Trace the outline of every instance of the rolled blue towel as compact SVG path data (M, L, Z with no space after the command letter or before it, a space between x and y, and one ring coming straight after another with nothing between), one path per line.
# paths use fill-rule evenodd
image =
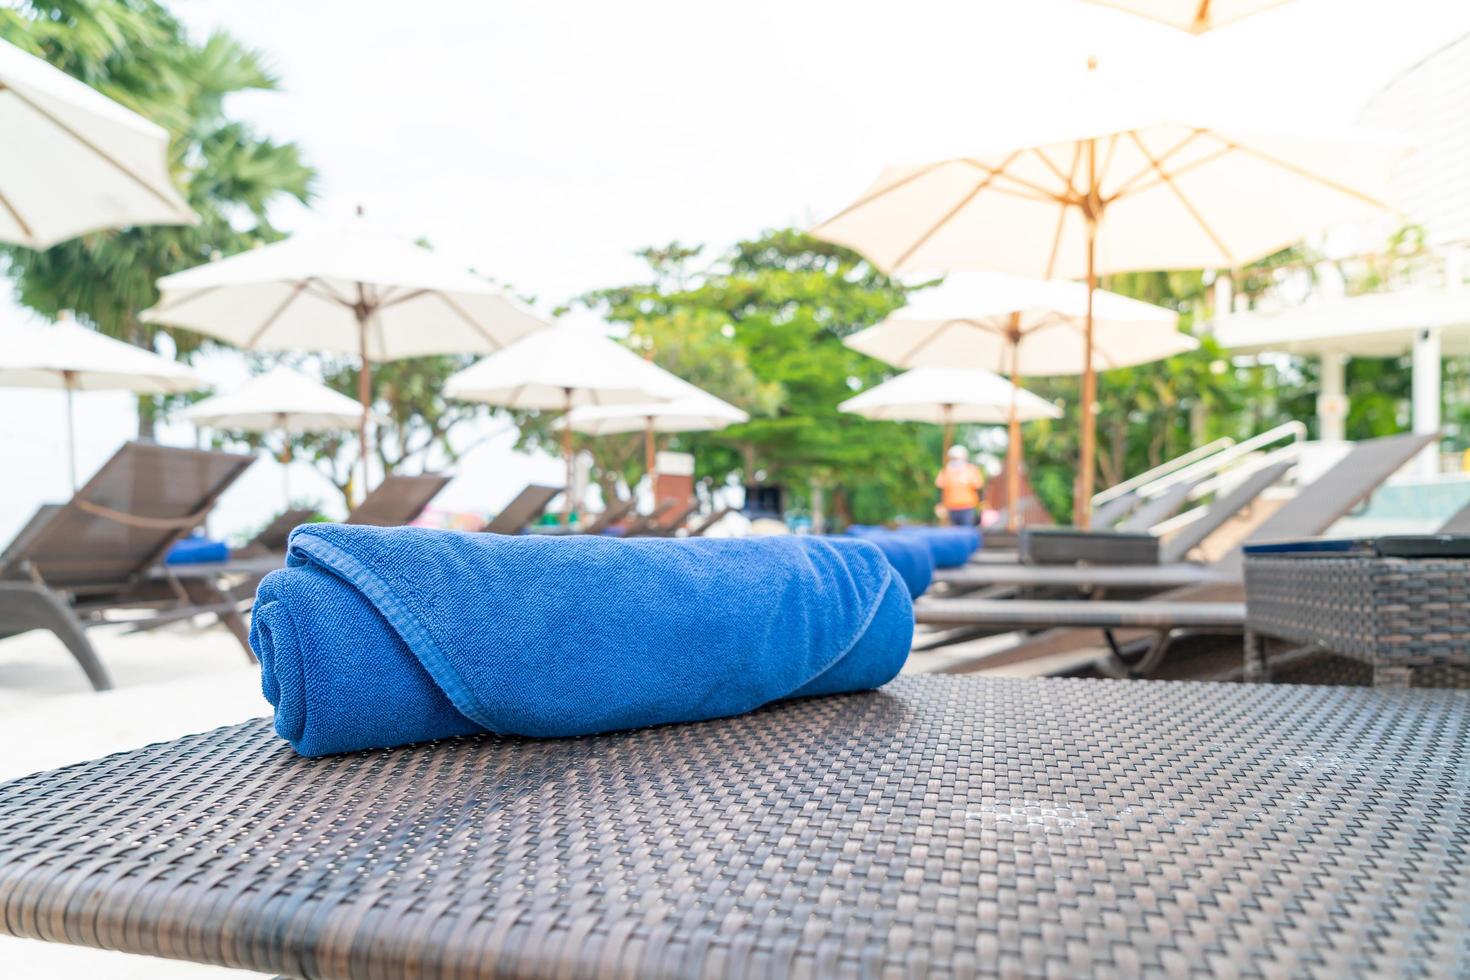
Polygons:
M973 528L963 527L920 527L903 528L896 532L924 542L930 548L936 568L952 568L964 565L981 544L979 532Z
M231 555L227 543L206 538L198 535L181 538L170 547L164 558L165 565L181 565L227 561Z
M597 536L504 536L423 529L316 524L293 531L285 568L267 575L258 591L251 632L277 731L303 755L313 756L485 731L539 737L569 736L739 714L780 698L872 689L893 678L907 657L913 634L912 602L897 574L877 546L858 540L791 537L732 539L610 539Z
M926 542L879 528L875 529L864 526L848 529L849 535L862 538L871 542L880 549L908 588L911 598L916 598L923 594L932 583L935 567L931 550Z

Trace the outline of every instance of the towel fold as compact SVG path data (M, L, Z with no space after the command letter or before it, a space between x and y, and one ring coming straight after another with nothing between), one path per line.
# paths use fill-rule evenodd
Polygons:
M857 531L850 530L850 535L870 541L882 551L906 586L911 598L919 598L932 583L935 567L932 552L927 543L918 539L889 532L873 533L871 529L864 528Z
M302 755L314 756L478 732L557 737L735 715L780 698L872 689L895 676L911 647L913 619L908 591L878 547L864 541L797 537L746 539L627 539L472 534L422 529L318 524L300 527L291 536L286 567L267 576L258 591L251 633L277 729Z

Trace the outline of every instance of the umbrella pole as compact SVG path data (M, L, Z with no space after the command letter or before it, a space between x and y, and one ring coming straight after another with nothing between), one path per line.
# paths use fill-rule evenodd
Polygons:
M362 487L358 498L359 502L367 497L369 489L369 453L368 430L371 396L371 367L367 349L367 314L365 310L359 310L358 317L360 344L360 367L358 389L358 394L362 409L359 427Z
M1084 369L1082 377L1079 461L1074 497L1074 525L1085 530L1090 524L1096 450L1096 423L1094 411L1097 391L1097 380L1093 361L1094 295L1097 287L1095 265L1096 234L1100 207L1097 202L1099 194L1096 178L1096 141L1089 141L1087 149L1089 198L1083 210L1086 223L1086 309L1084 343Z
M952 405L946 404L942 406L943 420L943 438L941 464L941 469L947 464L949 451L953 443L953 435L954 427L952 417Z
M65 391L69 478L72 492L75 493L78 487L77 478L74 418L74 377L72 371L63 372Z
M1009 410L1007 460L1007 531L1013 533L1018 529L1020 514L1020 499L1021 434L1018 415L1019 369L1019 343L1013 343L1011 349L1010 380L1013 386ZM1014 314L1012 319L1018 319L1020 314Z
M654 420L652 416L647 416L645 420L645 463L650 485L650 492L654 493L656 454L657 448L654 427Z
M565 413L563 419L563 449L565 460L566 478L562 514L562 525L564 530L569 529L571 518L574 475L574 463L572 433L569 416L572 406L572 388L565 388Z

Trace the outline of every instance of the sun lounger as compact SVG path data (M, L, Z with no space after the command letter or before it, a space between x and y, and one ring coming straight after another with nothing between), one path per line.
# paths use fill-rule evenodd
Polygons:
M480 529L484 532L511 535L523 533L527 526L542 515L552 500L562 492L562 488L531 484L524 488L496 517Z
M666 500L657 504L649 514L635 517L626 530L624 536L629 537L645 535L656 533L662 518L678 504L673 500Z
M315 759L297 758L262 719L0 785L0 930L13 935L298 977L818 977L1182 975L1190 973L1395 976L1458 972L1470 928L1463 854L1470 799L1464 791L1463 732L1470 726L1470 700L1453 691L905 676L876 692L784 702L732 719L550 741L483 736Z
M1140 504L1131 514L1118 523L1118 529L1124 531L1147 531L1173 516L1183 507L1189 496L1202 481L1180 481L1171 485L1161 494Z
M290 532L300 525L314 519L317 513L315 509L307 508L289 509L276 517L247 543L231 553L238 557L251 557L272 553L281 553L285 551Z
M675 501L666 501L666 506L649 515L646 521L636 529L630 529L628 536L657 536L662 537L673 536L698 510L700 505L697 500L689 500L681 506Z
M613 525L622 520L632 513L636 505L636 499L631 497L625 500L614 500L611 505L605 507L602 513L585 527L581 529L581 533L590 534L601 534Z
M1405 435L1360 442L1341 461L1283 505L1247 536L1245 544L1319 536L1437 437L1430 435ZM1196 598L1199 589L1211 590L1210 601L1224 597L1237 604L1244 602L1240 578L1243 556L1239 547L1208 568L1209 577L1179 588L1178 565L1113 569L1113 587L1119 588L1118 580L1139 572L1128 584L1144 592L1165 593L1156 599L1131 602L1133 616L1149 618L1154 636L1146 657L1129 669L1143 675L1159 664L1176 632L1192 626L1170 624L1178 605ZM915 604L918 624L961 629L920 645L925 648L1015 630L1014 613L1005 608L1014 599L931 599ZM1034 601L1028 612L1038 627L1101 629L1110 646L1115 646L1110 631L1119 628L1116 610L1093 602L1057 599ZM1094 587L1105 568L1032 569L1032 573L1048 573L1047 586L1084 591ZM1243 609L1240 605L1240 624L1216 623L1213 628L1243 629ZM945 603L967 601L964 609L945 613ZM1005 577L993 574L987 585L1012 585ZM980 567L964 571L980 575L1004 570ZM1147 573L1162 572L1152 583ZM1055 644L1047 642L1045 649L1054 653Z
M450 480L450 476L436 474L406 475L392 474L376 487L349 513L343 522L349 524L392 527L406 525L415 520Z
M200 525L223 493L253 461L254 457L130 442L122 447L66 504L49 507L34 517L6 550L0 569L0 637L39 628L52 632L66 645L98 691L111 685L85 634L85 626L100 622L102 613L124 607L216 612L244 643L244 625L232 604L205 579L195 579L184 566L167 569L161 576L150 574L176 540Z

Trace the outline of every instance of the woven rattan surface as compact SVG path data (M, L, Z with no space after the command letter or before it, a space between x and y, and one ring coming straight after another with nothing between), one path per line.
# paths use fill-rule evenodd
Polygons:
M913 676L878 693L787 703L736 719L552 743L486 738L303 761L255 722L0 785L0 928L15 934L316 977L558 976L699 977L1051 975L1465 973L1470 967L1469 695L1456 691Z
M1245 565L1248 631L1304 643L1311 643L1374 666L1426 668L1449 666L1470 667L1470 560L1442 558L1428 559L1379 558L1374 556L1296 557L1248 555Z

